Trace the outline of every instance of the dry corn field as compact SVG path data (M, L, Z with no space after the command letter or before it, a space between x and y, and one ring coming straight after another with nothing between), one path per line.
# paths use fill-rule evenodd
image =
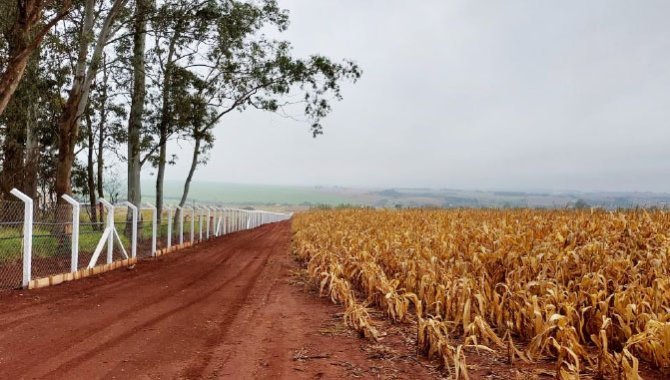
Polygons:
M295 215L293 225L293 251L322 293L345 307L345 322L370 339L378 339L384 331L378 331L369 315L370 308L380 308L393 321L417 324L417 348L429 357L439 359L452 378L467 378L467 356L494 353L505 357L512 363L553 360L556 378L573 379L583 375L619 379L636 379L641 366L656 368L663 373L670 368L670 214L662 211L609 212L605 211L539 210L339 210L335 211L312 211Z

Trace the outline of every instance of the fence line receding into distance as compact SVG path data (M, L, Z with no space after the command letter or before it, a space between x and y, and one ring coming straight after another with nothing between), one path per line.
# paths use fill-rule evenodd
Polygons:
M32 280L68 273L75 274L79 271L102 264L111 265L119 261L155 256L160 253L193 245L206 240L239 231L256 228L266 224L289 219L293 214L206 205L198 205L178 207L165 207L159 218L155 207L147 203L138 208L126 201L113 205L101 197L95 206L81 203L66 194L62 198L67 202L42 209L36 206L32 199L14 188L11 192L20 201L0 201L0 289L28 287Z

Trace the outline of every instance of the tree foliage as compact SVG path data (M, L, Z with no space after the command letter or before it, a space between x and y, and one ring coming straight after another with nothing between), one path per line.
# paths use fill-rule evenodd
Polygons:
M361 76L361 69L351 60L336 61L322 54L296 58L290 42L279 38L289 26L289 13L272 0L75 0L71 2L0 1L0 73L9 68L18 52L34 47L22 73L24 80L15 88L4 112L0 107L0 145L2 160L0 171L0 196L6 197L11 188L17 187L42 200L45 205L56 202L61 193L69 191L95 199L94 193L105 196L103 173L127 163L129 176L139 177L139 170L157 170L157 205L162 205L162 183L167 165L181 159L191 159L191 169L185 188L184 200L195 169L207 162L208 152L215 143L213 131L229 113L252 108L304 120L315 137L323 133L322 121L332 109L333 102L342 99L342 82L356 82ZM194 149L188 158L169 151L168 141L190 141ZM133 202L139 203L139 184L129 181L128 190ZM16 27L26 17L32 17L32 24L19 36ZM43 6L28 16L21 5L38 3ZM28 168L34 168L34 179L23 179L20 175Z

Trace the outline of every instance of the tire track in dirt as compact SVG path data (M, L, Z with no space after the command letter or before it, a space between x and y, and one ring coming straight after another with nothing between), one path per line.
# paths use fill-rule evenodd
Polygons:
M333 323L332 315L340 311L338 307L308 294L289 283L295 266L289 256L291 230L289 221L264 226L258 229L231 234L158 259L140 262L133 271L119 270L83 280L34 291L17 291L0 295L0 378L257 378L302 379L319 377L348 378L353 370L369 366L369 360L361 349L361 341L345 336L327 336L318 332L325 323ZM306 349L328 349L333 361L295 362L294 353ZM405 370L402 363L393 371L405 371L406 377L420 378L422 367ZM376 369L371 369L370 377L376 377Z
M30 303L22 302L7 302L2 312L3 314L9 312L17 312L27 309L32 309L36 306L40 305L51 304L64 300L69 301L77 299L76 296L91 290L101 291L112 287L123 288L134 286L136 284L130 283L105 282L105 277L109 273L87 278L79 281L81 285L77 287L76 294L66 293L58 295L52 295L48 298L33 299L39 296L31 295L40 291L32 291L28 292L23 290L4 290L0 291L0 297L6 297L5 300L13 298L18 301L25 296L34 300ZM177 265L185 265L198 258L191 257L190 253L205 247L209 244L216 244L223 240L230 240L238 234L248 234L259 235L264 233L258 230L251 231L235 232L221 237L215 238L211 241L206 241L195 246L189 247L175 253L186 256L180 262L170 261L165 263L166 267L173 267ZM154 262L157 258L144 257L135 265L142 267L143 271L134 273L130 270L131 275L134 279L139 280L152 276L154 271L159 270L165 270L165 267L158 268L147 264ZM233 240L228 242L230 249L235 249L239 246L246 243L243 241ZM174 255L174 253L169 255L158 258L158 260L163 260ZM254 238L251 235L246 238Z
M51 313L54 306L62 302L69 303L70 307L87 302L85 292L93 290L99 293L112 289L115 292L121 292L137 285L132 281L143 281L153 275L156 270L150 264L157 259L148 259L143 262L138 263L142 270L149 269L141 274L132 273L135 270L123 269L120 270L128 273L129 279L134 280L121 283L113 282L99 283L104 280L105 273L98 278L81 280L88 286L74 294L65 295L34 302L20 307L3 309L2 315L5 322L0 324L0 333L5 333L8 329L20 327L24 323L29 321L34 318L46 315ZM191 257L190 253L199 248L199 246L186 249L176 254L189 255L182 262L172 261L163 270L171 269L179 265L189 265L195 258ZM47 304L49 308L40 312L33 312L32 314L22 315L21 311L28 309L35 310L37 306L42 306ZM219 261L213 264L211 272L215 270L216 266L224 264L231 259L232 255L226 255ZM188 287L199 280L199 276L184 285L184 287ZM234 250L245 242L238 242L232 245L229 249ZM118 313L120 315L132 310L134 306ZM170 292L166 292L163 299L169 296ZM137 304L142 304L143 300L138 300ZM212 244L210 241L204 244Z
M202 298L195 299L188 302L177 307L170 309L139 324L130 326L126 325L122 327L126 331L119 334L115 334L114 338L97 344L80 355L65 362L55 369L46 374L46 376L54 376L67 370L72 370L86 361L111 349L138 332L161 322L177 313L183 312L196 305L207 301L215 293L229 285L229 283L236 279L233 277L223 282L218 286L205 293ZM251 261L235 274L236 276L245 271L250 269L256 263ZM231 309L233 313L237 309Z
M12 328L4 330L0 339L0 348L14 346L12 338L39 324L50 331L50 340L61 341L61 357L64 351L96 336L104 335L105 331L132 318L134 314L154 308L161 303L168 301L182 290L193 287L200 282L205 282L207 287L213 283L208 280L219 271L225 270L223 266L233 259L239 259L240 247L249 244L249 238L256 239L264 234L261 229L247 232L241 240L239 236L229 235L217 242L207 242L193 248L193 253L183 252L189 256L178 256L180 252L146 263L146 267L160 266L162 270L153 269L143 276L129 276L126 270L111 272L99 277L109 277L108 284L97 289L91 285L82 287L93 292L92 296L71 301L63 300L62 290L77 291L78 282L67 283L56 287L33 291L42 295L44 299L39 306L48 308L40 313L30 313L34 309L27 305L22 308L30 312L19 321L6 322ZM79 315L90 320L80 328L73 319L53 318L62 312L54 309L54 305L48 302L50 294L55 294L57 300L67 304L67 309L80 311ZM44 362L53 357L54 349L48 345L38 345L31 348L31 356L41 358ZM140 297L128 296L132 292L122 291L131 287L141 287L142 285L150 291L139 293ZM7 320L13 315L11 307L0 307L0 319ZM23 369L19 364L17 369L22 371L36 368L27 362ZM94 309L104 302L108 308L101 313ZM161 279L167 279L170 286L162 287ZM71 332L59 327L64 325L71 327ZM124 302L113 302L121 297ZM264 226L265 232L273 226ZM247 266L251 265L254 261L248 261ZM221 244L226 244L227 239L227 243L222 251ZM207 250L204 255L200 250ZM225 284L216 288L224 288ZM159 286L149 286L153 283Z
M264 259L261 269L250 280L241 297L232 314L233 317L237 317L243 309L249 308L244 319L248 323L255 323L257 313L265 304L264 300L272 290L277 280L277 266L267 266L268 262L273 256L286 254L288 247L281 235L284 231L279 229L272 232L269 239L262 240L257 248L269 253ZM206 345L209 349L200 358L183 372L183 377L190 378L202 378L205 372L211 377L218 377L220 368L226 364L225 356L221 355L220 348L224 340L231 340L236 337L229 337L232 325L232 318L228 318L224 327L208 339ZM270 281L259 282L258 280L261 276ZM213 357L222 358L219 362L214 362ZM248 296L254 292L253 300ZM236 328L236 332L241 331Z

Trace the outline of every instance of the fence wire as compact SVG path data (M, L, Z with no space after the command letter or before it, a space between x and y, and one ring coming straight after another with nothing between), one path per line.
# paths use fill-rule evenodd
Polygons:
M15 288L21 286L23 269L22 258L24 211L24 206L23 202L6 201L0 201L0 288L4 289L11 288Z
M38 277L43 277L70 271L72 246L73 215L72 213L73 207L68 204L57 204L47 207L49 208L35 210L33 228L32 253L33 257L32 266L32 275Z
M126 206L114 206L114 224L119 238L114 237L113 261L125 259L127 257L123 255L124 250L128 258L132 256L132 222L133 214L132 209ZM123 251L119 245L119 239L121 242L123 249Z
M78 269L84 268L88 266L96 247L103 235L106 225L107 216L108 216L106 208L100 204L95 207L88 205L80 205L79 251ZM105 263L106 250L100 256L104 257L98 258L97 263Z
M188 208L183 208L184 216L184 226L183 224L184 230L184 242L194 243L195 235L195 221L198 219L195 219L192 209ZM192 230L193 232L193 238L192 235Z
M101 204L93 206L86 204L79 204L78 245L78 255L77 266L73 265L73 233L78 230L73 223L73 205L65 203L33 209L32 220L32 270L27 280L70 272L74 269L81 269L91 265L99 265L108 262L108 240L100 243L111 218L119 238L113 235L112 262L125 258L124 251L130 257L132 253L132 208L120 205L114 206L113 216L108 215L108 210ZM155 248L159 250L168 247L168 237L172 247L182 242L195 244L213 237L253 227L259 220L247 212L202 206L179 208L173 207L162 211L157 217ZM20 287L23 281L24 223L25 203L18 201L0 201L0 290ZM155 210L149 206L138 209L136 254L138 258L149 257L153 254L152 242L154 237L153 224ZM291 215L269 214L267 222L285 219ZM92 262L93 254L100 244L101 251L96 262ZM168 226L171 222L171 229L168 233Z
M152 254L152 227L153 209L144 207L138 210L139 215L138 226L139 233L137 240L137 257L150 257Z

